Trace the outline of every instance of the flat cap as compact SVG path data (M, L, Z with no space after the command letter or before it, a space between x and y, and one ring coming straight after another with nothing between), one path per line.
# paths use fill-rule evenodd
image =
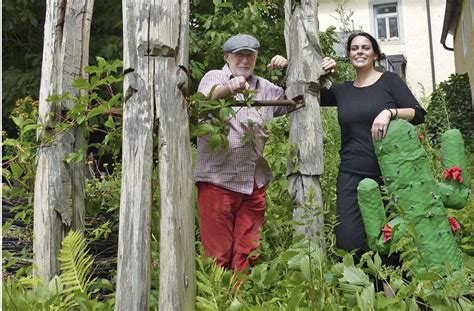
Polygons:
M243 34L239 34L231 37L224 43L223 48L224 52L227 53L233 53L237 52L241 50L249 50L254 52L258 52L257 51L260 46L259 41L254 37L249 35Z

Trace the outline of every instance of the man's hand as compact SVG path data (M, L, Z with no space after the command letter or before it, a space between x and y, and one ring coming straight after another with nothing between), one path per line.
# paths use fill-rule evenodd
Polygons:
M284 69L288 66L288 62L286 58L280 55L277 55L273 57L267 67L280 69Z
M242 92L244 90L248 90L250 87L249 83L246 80L243 76L239 76L229 80L227 84L226 83L227 87L232 94L232 95L238 93Z

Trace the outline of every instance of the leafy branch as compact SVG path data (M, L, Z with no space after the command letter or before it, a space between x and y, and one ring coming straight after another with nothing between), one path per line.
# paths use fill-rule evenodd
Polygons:
M229 144L227 137L230 129L229 122L235 117L242 107L234 109L238 101L234 98L213 100L211 99L215 86L211 91L208 97L199 92L193 95L188 99L189 105L189 113L191 128L191 134L195 137L202 137L206 139L211 150L217 150L227 148ZM250 108L254 102L250 98L255 95L257 91L251 90L243 91L245 105ZM252 141L250 133L244 137L244 143Z

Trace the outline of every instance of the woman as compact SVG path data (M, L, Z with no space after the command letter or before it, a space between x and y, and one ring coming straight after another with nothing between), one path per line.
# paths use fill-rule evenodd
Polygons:
M338 120L341 130L341 145L340 154L341 160L336 188L337 196L337 214L339 224L336 228L336 235L337 247L347 251L357 250L357 258L367 250L364 227L357 200L357 187L360 181L367 177L377 180L379 184L383 184L380 170L372 141L382 139L386 134L390 121L396 118L403 118L415 125L423 122L425 112L406 85L399 76L391 72L382 73L375 70L375 62L380 59L381 53L377 41L369 34L361 32L350 36L347 43L347 52L350 62L356 71L356 79L339 84L334 84L328 89L321 89L321 106L338 106ZM322 66L327 73L333 71L336 66L335 61L325 57ZM389 265L389 260L383 260Z

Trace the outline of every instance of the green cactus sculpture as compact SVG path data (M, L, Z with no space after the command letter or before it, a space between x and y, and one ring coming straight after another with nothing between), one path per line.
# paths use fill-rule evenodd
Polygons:
M445 208L459 209L464 207L470 194L469 185L469 178L464 152L464 143L460 132L454 129L446 131L442 138L441 150L444 173L444 180L438 184L432 174L427 156L419 140L418 133L414 126L403 120L394 120L390 124L385 138L380 141L374 141L375 150L390 199L397 207L399 215L385 225L386 216L378 184L373 179L363 179L358 186L358 195L359 205L363 219L369 247L380 253L388 253L391 243L397 242L407 230L414 230L416 235L415 246L421 256L421 260L415 268L414 274L433 268L442 268L448 266L452 269L456 270L462 267L461 252L455 241ZM396 228L394 235L389 237L390 228Z

